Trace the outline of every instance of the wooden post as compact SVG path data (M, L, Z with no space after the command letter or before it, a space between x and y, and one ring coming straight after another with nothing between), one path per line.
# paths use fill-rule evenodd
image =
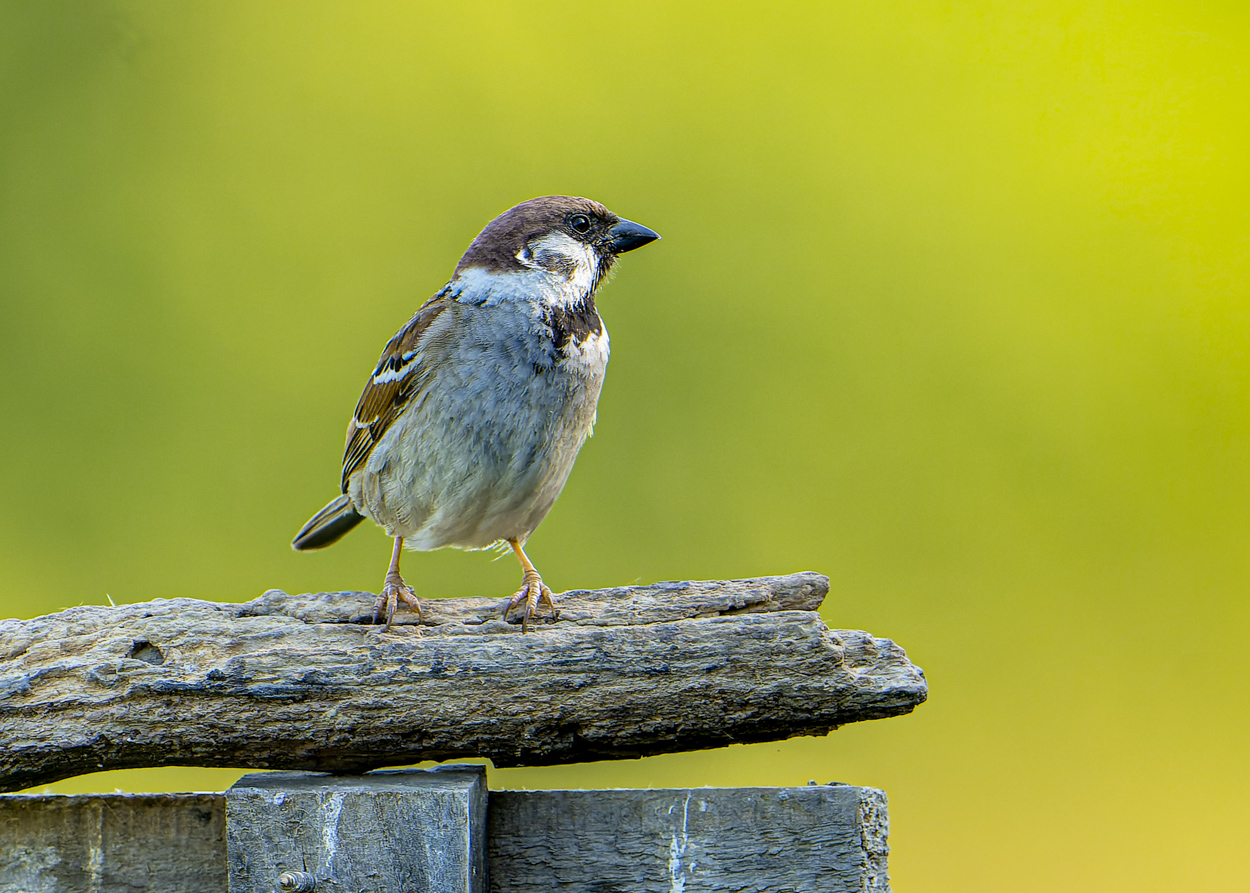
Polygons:
M876 789L843 785L813 785L799 788L762 788L503 792L491 794L489 827L491 888L496 893L602 893L610 891L678 891L685 893L730 893L734 891L767 891L773 893L880 893L887 890L888 823L885 794Z
M685 893L889 893L886 795L876 789L835 784L788 788L495 792L485 801L480 767L450 767L430 772L380 772L352 778L293 773L248 776L224 795L0 796L0 893L217 893L232 892L292 893L311 879L314 893L488 890L492 893L599 893L676 890Z
M360 893L364 891L433 891L440 893L485 893L487 792L485 769L477 765L424 770L380 771L361 776L334 776L294 772L246 775L225 794L229 893L271 893L279 889L309 893Z
M227 880L225 853L225 802L222 794L116 794L66 796L0 795L0 893L131 893L225 893Z

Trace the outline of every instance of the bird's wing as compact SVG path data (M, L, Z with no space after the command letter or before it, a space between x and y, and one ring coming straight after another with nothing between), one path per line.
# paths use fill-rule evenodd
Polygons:
M350 477L367 459L384 434L417 392L428 374L428 369L422 369L423 337L435 320L452 303L446 292L441 292L424 304L411 319L387 344L359 400L352 419L348 426L341 481L342 492L347 493Z

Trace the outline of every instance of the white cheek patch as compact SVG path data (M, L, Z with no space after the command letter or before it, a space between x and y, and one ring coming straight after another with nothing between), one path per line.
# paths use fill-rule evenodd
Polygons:
M598 261L592 250L562 234L545 236L517 253L516 258L525 269L503 273L494 273L475 267L460 270L455 277L456 299L468 303L490 306L507 303L568 307L584 302L595 285ZM566 273L551 270L553 257L561 260L572 269ZM545 253L548 267L541 263Z
M543 266L544 255L553 255L572 264L573 270L567 277L570 287L577 292L584 293L589 292L594 283L598 268L598 257L590 246L574 239L562 232L555 231L533 242L516 256L522 263L531 268L538 268Z

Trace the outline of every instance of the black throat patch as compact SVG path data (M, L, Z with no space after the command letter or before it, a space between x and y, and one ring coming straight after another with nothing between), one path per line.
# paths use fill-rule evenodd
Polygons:
M599 335L602 331L603 327L592 296L588 296L577 303L567 307L549 307L544 313L544 322L550 327L555 348L562 356L567 356L566 345L570 342L579 346L591 335Z

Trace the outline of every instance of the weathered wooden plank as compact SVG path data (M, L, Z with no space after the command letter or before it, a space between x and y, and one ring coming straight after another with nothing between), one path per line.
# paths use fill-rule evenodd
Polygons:
M556 888L569 893L725 893L748 890L765 893L840 893L887 890L888 821L885 794L873 788L815 785L803 788L770 788L511 792L492 793L490 807L491 890L500 893L545 893Z
M222 795L210 794L158 795L0 796L0 893L180 893L222 893L226 889L225 834L225 803Z
M0 790L17 790L96 770L173 765L348 771L466 757L489 757L497 766L524 766L631 757L830 732L841 724L907 713L928 696L923 674L893 642L856 631L829 630L814 611L829 586L819 574L740 581L672 584L564 595L558 622L542 623L527 636L500 619L502 600L466 599L427 602L427 626L410 623L386 632L358 622L373 597L359 593L291 597L272 592L249 604L218 604L185 599L112 607L80 607L30 621L0 621Z
M841 785L816 785L802 788L494 792L489 794L487 845L489 888L494 893L532 893L556 889L578 893L635 893L679 890L689 893L736 891L835 893L887 891L888 819L885 795L876 789ZM0 893L129 893L137 888L158 893L220 893L226 889L225 795L133 795L50 797L0 795ZM273 849L265 866L256 858L254 876L275 881L288 866L298 870L324 864L326 819L335 811L326 807L305 825L291 829L289 862L281 862ZM340 842L353 821L344 820L345 805L333 827ZM382 819L398 841L404 833L402 823ZM317 881L317 891L334 890L325 871ZM332 784L321 802L334 804ZM388 840L363 841L387 850ZM360 890L383 889L361 884Z
M485 893L487 792L484 766L464 766L425 770L393 770L353 776L284 772L247 775L226 792L229 893L273 893L285 873L299 880L301 873L314 882L317 893L358 893L362 891L437 891L441 893Z
M592 590L574 590L558 594L558 623L595 626L638 625L742 613L759 613L792 610L816 611L829 591L829 578L811 571L789 575L724 581L683 581ZM372 624L373 593L345 592L292 595L272 589L256 599L243 605L222 605L242 616L286 615L310 623L339 623ZM440 635L521 633L519 619L506 624L501 617L507 599L470 597L424 600L422 620L407 610L396 615L395 624L402 626L421 626ZM550 620L540 615L538 623Z

